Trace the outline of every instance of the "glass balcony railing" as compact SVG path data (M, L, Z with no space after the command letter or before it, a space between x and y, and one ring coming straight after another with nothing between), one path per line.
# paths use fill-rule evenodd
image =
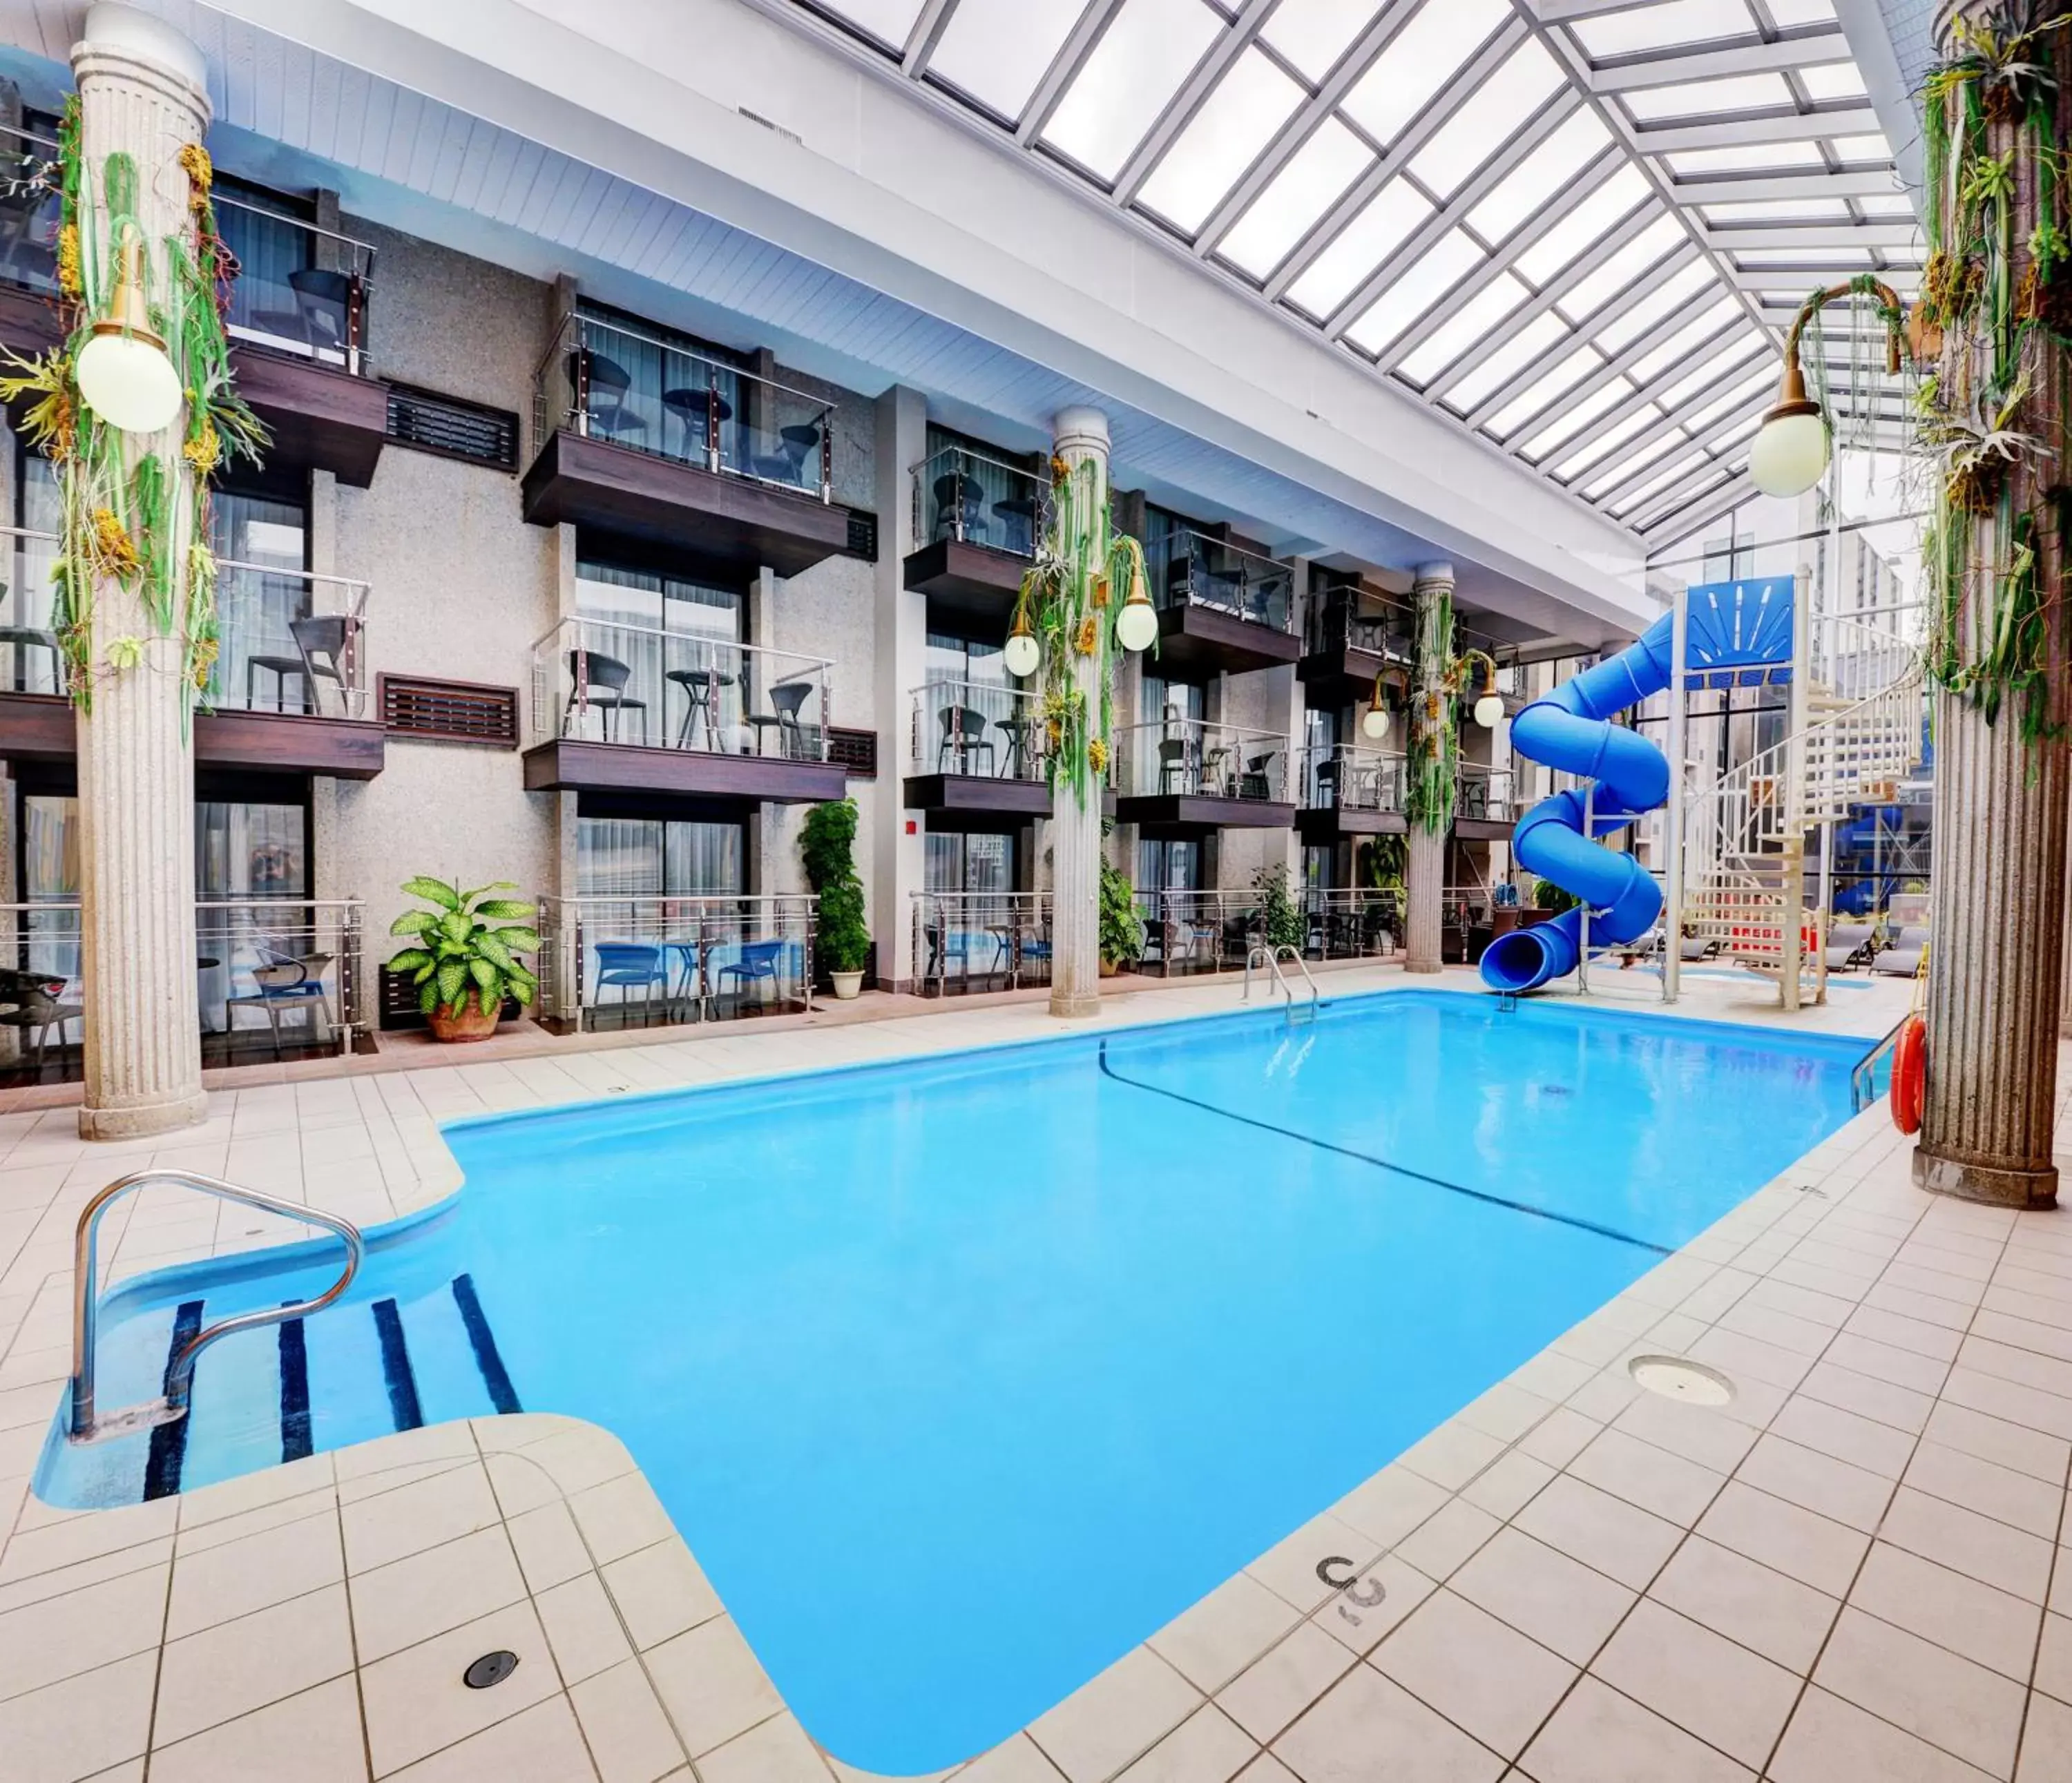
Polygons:
M56 253L62 208L59 187L59 145L52 138L10 127L0 125L0 281L47 295L57 292Z
M1319 745L1305 748L1301 754L1300 799L1305 808L1392 813L1402 811L1405 760L1400 754L1351 746Z
M1276 733L1182 719L1168 719L1122 729L1116 739L1116 790L1120 796L1182 795L1274 803L1286 799L1289 740Z
M1026 469L964 448L946 448L911 467L914 537L923 544L946 539L977 544L1021 557L1034 557L1048 521L1048 484Z
M918 892L912 894L914 952L921 995L938 996L968 991L1017 989L1050 984L1053 950L1051 898L1048 893L997 892Z
M1506 821L1513 816L1511 770L1469 762L1460 764L1457 815L1463 818Z
M554 432L565 429L722 475L808 494L831 503L836 480L833 405L828 399L775 383L731 364L627 327L577 313L565 317L535 376L532 435L535 455Z
M818 900L811 895L759 896L717 894L683 897L598 895L542 901L540 1018L582 1031L602 1031L799 1012L810 1008Z
M268 1062L290 1055L349 1051L355 1032L368 1025L360 902L289 898L199 900L195 906L197 999L204 1062L210 1066ZM0 905L0 1083L74 1079L81 1073L85 970L78 902L70 898Z
M1408 667L1413 660L1415 647L1415 614L1411 606L1352 585L1332 585L1311 596L1305 626L1305 653L1311 655L1351 648L1371 653Z
M364 719L368 714L368 682L365 639L369 585L355 579L220 558L216 586L219 650L201 703L207 709ZM71 690L56 623L53 577L58 540L48 533L0 528L12 569L0 588L0 693L61 694Z
M564 737L709 753L823 762L828 750L830 659L740 644L717 638L574 615L561 621L533 646L531 733L535 743Z
M1289 565L1189 528L1174 531L1146 547L1147 567L1153 601L1164 608L1193 605L1215 609L1284 633L1293 629L1293 571Z
M1044 740L1038 697L1003 685L942 680L911 691L911 748L916 772L1033 781L1044 779Z

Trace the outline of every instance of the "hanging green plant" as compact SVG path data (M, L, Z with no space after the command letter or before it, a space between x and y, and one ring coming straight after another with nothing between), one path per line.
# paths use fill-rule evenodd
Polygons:
M98 665L92 659L92 606L97 582L115 581L135 597L159 633L181 638L183 676L192 696L206 692L218 654L214 561L207 544L212 482L232 461L260 462L270 437L236 390L224 317L238 269L216 231L210 158L199 142L183 146L176 161L187 178L193 244L176 232L157 244L165 273L154 290L151 261L136 212L138 168L127 154L107 155L99 174L100 205L84 202L88 182L76 97L60 120L56 176L61 209L56 259L64 343L35 359L6 354L0 396L21 410L24 436L60 470L60 542L52 569L53 624L67 668L67 689L82 709L89 709L97 674L130 672L147 665L146 651L111 645ZM186 399L179 454L189 475L183 492L174 466L156 450L105 421L80 397L78 357L113 301L120 262L126 257L143 278L146 311L164 345Z

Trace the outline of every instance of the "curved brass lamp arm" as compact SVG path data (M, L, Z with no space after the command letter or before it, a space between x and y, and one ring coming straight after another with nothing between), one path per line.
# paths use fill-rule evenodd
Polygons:
M1799 363L1800 345L1803 332L1815 314L1827 304L1852 294L1859 288L1859 281L1851 280L1810 294L1794 318L1784 343L1784 358L1787 368L1795 368ZM1864 288L1875 294L1891 312L1903 318L1906 307L1896 292L1884 282L1873 278L1860 281ZM1889 339L1889 372L1896 376L1898 371L1898 339L1897 331L1892 331Z

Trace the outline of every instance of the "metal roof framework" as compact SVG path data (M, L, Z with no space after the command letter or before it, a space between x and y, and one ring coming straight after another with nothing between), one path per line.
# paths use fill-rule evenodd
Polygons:
M1100 197L1144 230L1655 544L1684 534L1745 497L1747 448L1774 391L1776 341L1810 289L1870 272L1912 298L1925 255L1916 217L1831 0L758 0ZM1846 318L1830 312L1836 388L1848 386Z

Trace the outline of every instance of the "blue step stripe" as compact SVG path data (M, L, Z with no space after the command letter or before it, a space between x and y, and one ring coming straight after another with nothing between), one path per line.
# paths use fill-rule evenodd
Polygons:
M380 1343L382 1367L396 1431L399 1432L421 1428L424 1419L397 1302L391 1297L372 1303L372 1309Z
M310 1456L313 1449L306 1338L302 1318L284 1321L279 1329L281 1459L284 1464Z
M522 1408L480 1305L471 1275L464 1273L454 1279L450 1289L461 1314L483 1382L495 1410L501 1415L519 1413Z
M191 1418L184 1416L151 1430L146 1463L143 1498L147 1502L179 1493ZM181 1303L175 1316L160 1391L171 1393L175 1362L183 1350L200 1331L204 1303L198 1300Z

